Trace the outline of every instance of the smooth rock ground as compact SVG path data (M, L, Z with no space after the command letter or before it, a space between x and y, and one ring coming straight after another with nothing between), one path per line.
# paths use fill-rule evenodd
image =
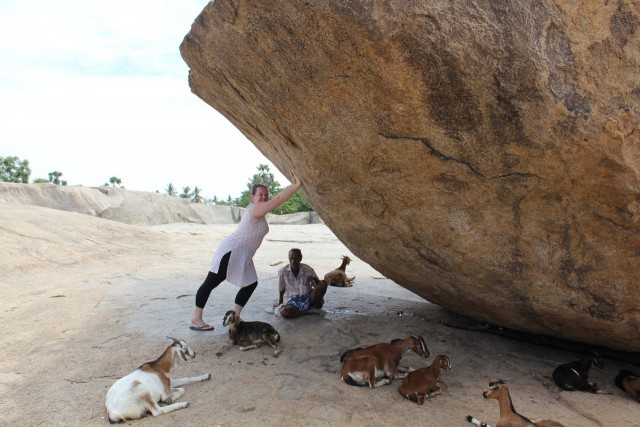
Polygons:
M559 392L549 379L554 365L576 358L576 354L446 326L447 313L388 280L349 252L324 225L273 225L255 259L261 283L244 312L245 319L270 321L282 334L283 353L274 359L266 348L241 353L236 347L217 358L215 352L226 340L226 330L221 324L223 313L230 307L236 288L227 282L215 290L204 315L217 329L213 332L193 332L188 329L195 293L206 272L217 243L234 229L235 225L176 224L157 226L135 226L75 213L11 203L0 203L0 314L0 425L106 426L104 398L109 385L144 362L155 359L169 343L166 335L186 339L198 354L195 360L178 366L173 377L211 372L212 380L187 386L183 400L192 403L189 408L156 418L150 417L127 424L145 426L201 425L226 426L269 426L326 425L385 426L392 425L465 426L468 413L495 425L498 418L498 403L484 400L481 394L489 379L508 378L515 408L527 416L555 419L573 427L636 425L640 415L640 406L614 387L613 379L620 368L638 369L622 362L607 359L605 370L593 370L592 379L615 393L611 396ZM398 396L397 383L374 390L348 386L339 380L339 354L348 348L390 340L412 334L424 335L432 355L427 361L409 353L403 363L416 368L430 363L437 354L448 354L454 370L442 373L442 395L419 406ZM288 248L301 247L305 259L321 275L337 266L343 253L354 258L347 271L357 276L354 288L329 288L325 316L283 320L263 311L277 296L277 269L285 263Z

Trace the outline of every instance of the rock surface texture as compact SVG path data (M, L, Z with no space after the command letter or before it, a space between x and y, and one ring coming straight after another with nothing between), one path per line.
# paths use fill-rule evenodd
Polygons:
M335 234L354 254L394 281L430 301L480 320L516 329L632 351L640 351L640 133L640 7L637 1L528 1L426 2L345 0L266 2L215 0L204 9L181 44L181 54L190 68L189 84L193 92L229 119L284 173L294 167L304 179L303 194Z

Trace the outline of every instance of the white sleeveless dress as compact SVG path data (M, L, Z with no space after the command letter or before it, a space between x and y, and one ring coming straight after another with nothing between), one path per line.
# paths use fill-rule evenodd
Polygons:
M251 209L255 206L252 202L245 209L244 213L237 229L230 235L223 240L217 249L210 268L211 272L216 273L218 272L221 260L227 252L232 252L230 258L227 270L226 280L238 286L243 287L251 284L257 281L257 274L253 261L253 257L260 246L269 229L267 222L265 217L257 218L253 218L250 214Z

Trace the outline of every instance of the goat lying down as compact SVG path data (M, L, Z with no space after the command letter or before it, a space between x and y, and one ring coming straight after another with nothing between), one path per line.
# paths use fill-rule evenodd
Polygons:
M507 387L504 380L497 380L489 383L488 389L482 393L485 399L496 399L499 404L499 409L500 417L496 427L565 427L561 423L550 420L531 420L523 416L517 412L514 407ZM468 422L483 427L492 427L488 424L480 421L469 415L466 418Z
M353 281L355 280L355 276L349 278L346 274L346 266L350 264L351 260L348 256L342 256L342 262L340 266L336 269L324 275L324 279L330 286L341 287L349 287L353 286Z
M407 374L403 379L401 384L398 389L399 394L405 398L422 405L426 399L433 397L440 394L440 387L436 386L442 369L451 370L451 364L449 358L445 355L438 355L429 367L421 368Z
M195 353L185 341L173 338L168 338L174 341L157 360L141 365L137 370L115 382L107 392L105 404L109 422L113 423L142 418L148 413L156 416L188 407L188 402L173 403L184 394L184 389L178 387L191 383L209 380L212 374L208 374L180 379L170 380L168 375L180 360L186 361L195 358ZM168 404L160 407L158 403Z
M341 379L351 386L368 386L373 389L389 383L395 378L403 378L411 368L399 367L399 362L405 353L412 351L422 357L426 358L430 355L425 342L421 336L408 336L403 339L397 339L387 343L381 343L365 348L357 348L346 351L341 356Z
M552 375L553 379L557 386L566 391L584 391L599 394L611 394L613 392L599 389L597 384L588 381L588 376L589 370L592 365L600 369L604 369L604 362L600 355L596 352L592 352L579 360L562 364L555 368Z
M264 344L268 345L274 349L273 356L276 357L280 354L281 350L278 344L280 336L273 326L265 322L257 321L244 322L232 309L225 314L223 321L223 325L229 327L229 339L228 343L215 353L220 357L228 348L234 345L239 345L241 351L258 348Z
M640 402L640 375L627 370L621 370L615 379L615 384L621 389L630 395L634 399L638 402Z

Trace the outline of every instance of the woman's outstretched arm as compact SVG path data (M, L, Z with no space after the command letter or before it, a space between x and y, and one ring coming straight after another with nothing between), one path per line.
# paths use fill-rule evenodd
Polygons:
M265 215L281 205L287 200L301 187L302 183L298 176L293 169L291 172L291 180L292 184L287 187L271 199L265 202L255 204L252 208L250 213L252 217L257 218L264 217Z

